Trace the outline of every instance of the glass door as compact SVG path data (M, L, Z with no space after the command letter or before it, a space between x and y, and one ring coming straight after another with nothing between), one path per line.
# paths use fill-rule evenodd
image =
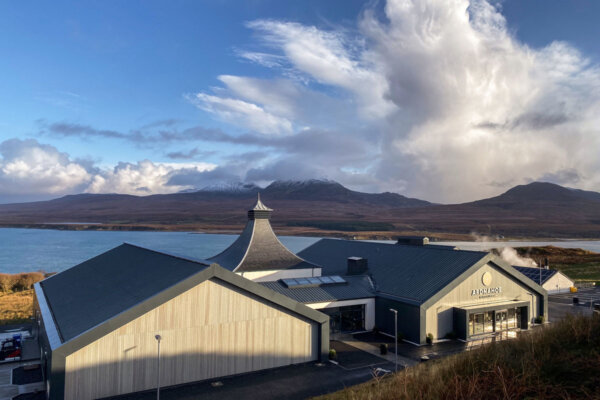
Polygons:
M495 312L495 331L503 331L508 329L508 325L507 310L500 310Z

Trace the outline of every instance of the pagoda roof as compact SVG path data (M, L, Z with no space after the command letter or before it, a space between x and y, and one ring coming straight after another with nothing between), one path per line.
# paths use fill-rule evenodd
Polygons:
M259 195L256 205L248 213L248 221L243 231L233 244L217 255L208 260L214 262L231 271L240 272L309 268L320 268L319 266L306 261L287 249L279 240L272 229L269 219L273 210L262 203Z

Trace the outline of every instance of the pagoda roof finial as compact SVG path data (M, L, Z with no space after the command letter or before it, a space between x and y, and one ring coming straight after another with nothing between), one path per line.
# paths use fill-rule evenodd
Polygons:
M257 196L257 201L253 209L253 210L258 211L273 211L273 210L263 204L260 198L260 193L258 193Z

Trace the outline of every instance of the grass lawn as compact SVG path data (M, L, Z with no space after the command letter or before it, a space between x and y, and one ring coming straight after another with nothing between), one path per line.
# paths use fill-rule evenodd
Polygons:
M600 317L569 316L562 321L521 334L519 338L487 345L475 350L412 367L384 379L377 379L317 398L321 400L351 400L442 399L446 400L463 399L600 399Z
M556 269L562 272L570 278L574 280L593 281L600 282L600 254L581 249L573 249L550 246L542 247L524 247L516 248L519 255L532 258L537 262L547 257L551 269Z
M33 289L24 290L24 291L5 293L0 292L0 325L27 322L33 313Z

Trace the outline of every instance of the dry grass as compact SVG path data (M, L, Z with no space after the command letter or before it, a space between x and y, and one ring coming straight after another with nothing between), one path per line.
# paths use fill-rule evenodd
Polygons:
M594 317L569 317L560 322L521 336L514 340L488 345L476 350L411 368L379 382L375 380L318 398L322 400L342 400L441 399L445 400L462 399L600 399L600 317Z
M33 289L9 293L0 293L0 325L27 322L33 313Z
M34 296L33 285L51 274L41 272L35 272L15 274L0 274L0 325L19 323L28 321L33 313L33 298Z

